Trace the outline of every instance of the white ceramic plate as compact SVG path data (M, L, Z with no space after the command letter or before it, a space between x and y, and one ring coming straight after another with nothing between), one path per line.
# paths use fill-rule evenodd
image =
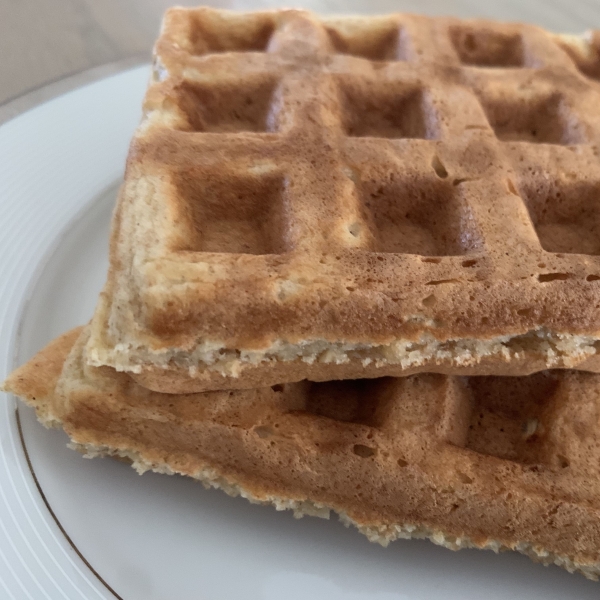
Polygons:
M88 461L66 447L67 437L60 431L47 431L37 424L33 412L6 396L0 406L0 599L94 599L155 600L323 598L332 599L426 600L526 598L530 600L598 599L600 586L554 567L544 568L519 555L464 550L457 554L423 541L399 541L384 549L337 522L308 518L297 521L290 514L248 504L183 478L146 474L140 477L128 466L108 459ZM0 126L0 340L0 377L32 355L54 336L89 319L105 275L109 219L132 131L136 125L148 70L146 65L110 76L44 103Z

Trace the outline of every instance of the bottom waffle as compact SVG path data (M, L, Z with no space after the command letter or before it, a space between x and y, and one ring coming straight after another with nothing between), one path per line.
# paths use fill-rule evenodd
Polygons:
M328 516L333 509L345 523L354 525L371 540L385 544L397 538L424 537L452 549L468 547L517 550L544 564L553 563L596 580L600 567L600 375L566 371L546 372L524 377L456 377L428 375L372 380L288 384L253 390L212 392L177 396L151 392L109 368L87 367L82 357L88 332L76 329L57 339L8 379L4 386L34 407L41 422L48 426L62 426L72 439L72 446L89 456L110 455L127 458L140 473L147 470L191 476L212 487L302 515Z

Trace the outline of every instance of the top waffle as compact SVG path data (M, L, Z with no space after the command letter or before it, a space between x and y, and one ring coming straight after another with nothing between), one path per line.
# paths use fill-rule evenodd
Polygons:
M585 39L556 36L532 26L399 15L377 18L319 19L307 12L292 11L240 14L201 8L169 10L157 45L154 76L144 103L144 118L132 142L126 176L114 222L109 277L94 318L88 354L91 363L134 372L144 385L164 391L192 391L223 387L248 387L282 381L407 374L416 371L521 374L548 367L576 367L600 371L600 232L600 34Z

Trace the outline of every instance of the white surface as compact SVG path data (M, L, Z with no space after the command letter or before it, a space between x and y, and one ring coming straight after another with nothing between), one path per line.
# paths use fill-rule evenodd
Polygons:
M472 551L451 552L424 541L399 541L384 550L338 522L307 518L296 522L291 515L205 490L192 480L148 474L141 477L127 466L111 460L87 461L65 447L66 438L62 432L45 430L37 424L31 410L20 408L24 438L36 474L50 506L76 547L102 578L125 600L270 599L332 598L336 599L427 600L525 598L529 600L598 599L600 586L554 567L544 568L519 555ZM4 229L0 242L0 336L5 342L0 349L1 378L16 361L22 363L54 336L89 319L105 274L108 222L130 135L139 117L139 103L145 86L147 67L108 78L40 106L0 127L0 218ZM13 399L5 398L0 407L0 599L90 599L114 597L77 555L52 518L33 481L17 433Z

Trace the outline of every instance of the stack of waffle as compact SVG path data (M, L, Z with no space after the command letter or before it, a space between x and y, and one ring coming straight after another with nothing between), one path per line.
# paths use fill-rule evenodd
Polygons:
M400 537L425 537L450 548L512 549L596 579L600 571L600 373L600 280L600 33L586 38L554 35L532 26L396 15L379 18L320 19L301 10L240 14L202 8L169 10L156 46L153 77L144 102L144 117L134 137L112 227L109 275L91 323L54 341L8 379L4 386L33 406L43 424L64 427L74 447L89 456L110 455L128 458L136 469L185 474L229 493L303 514L327 516L332 509L370 538L385 544Z

